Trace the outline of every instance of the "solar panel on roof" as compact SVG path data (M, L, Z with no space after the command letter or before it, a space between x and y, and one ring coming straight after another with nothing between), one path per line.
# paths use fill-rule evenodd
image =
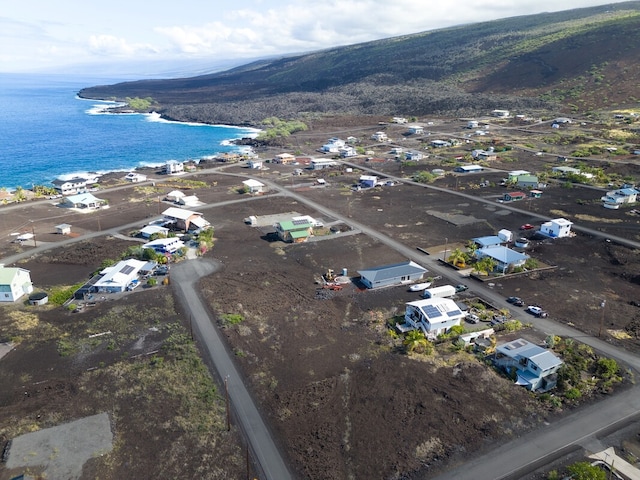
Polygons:
M292 224L295 225L303 225L308 223L309 222L305 219L294 219L296 220L292 220Z
M461 311L459 310L454 310L447 312L447 313L449 317L451 317L459 315L461 315Z
M429 318L436 318L442 316L442 314L435 306L431 305L428 305L423 308L426 314Z
M125 275L127 275L133 271L134 269L135 268L129 265L126 265L119 271Z

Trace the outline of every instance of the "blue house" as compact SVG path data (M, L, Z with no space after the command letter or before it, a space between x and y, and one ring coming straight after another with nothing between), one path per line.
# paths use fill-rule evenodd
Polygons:
M492 258L496 263L495 271L505 273L510 268L522 266L530 257L527 255L508 248L503 246L492 246L476 250L475 255L479 260L486 257Z
M388 265L358 271L361 277L361 282L368 288L375 288L410 283L422 279L427 270L413 261L406 262Z
M481 237L473 238L472 241L477 244L480 248L484 248L496 246L500 246L505 241L501 237L497 236L485 236Z
M494 359L495 364L509 373L515 373L517 385L525 386L528 390L545 392L555 387L557 382L557 372L563 364L562 360L557 357L550 351L521 338L497 347Z

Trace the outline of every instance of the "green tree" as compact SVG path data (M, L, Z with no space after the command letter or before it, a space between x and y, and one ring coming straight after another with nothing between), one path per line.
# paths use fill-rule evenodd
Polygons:
M429 343L425 337L423 333L417 330L412 330L407 333L403 342L407 351L409 352L426 353Z
M455 248L451 253L447 260L455 266L461 267L465 267L468 259L468 255L459 248Z
M474 266L474 271L479 273L488 275L496 269L497 263L493 258L489 257L484 257L478 261Z
M615 359L609 358L599 358L596 364L596 371L598 375L604 379L608 379L612 378L617 375L619 370L619 366Z
M19 186L15 188L15 190L13 195L15 200L18 202L21 202L26 200L26 196L23 187Z
M593 466L587 462L578 462L569 466L567 469L571 475L571 480L606 480L606 473L601 469L597 466Z

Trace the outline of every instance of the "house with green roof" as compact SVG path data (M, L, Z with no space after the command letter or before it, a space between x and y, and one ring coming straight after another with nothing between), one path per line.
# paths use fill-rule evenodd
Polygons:
M292 243L299 243L307 241L309 237L313 236L313 225L306 219L300 218L280 222L275 225L277 235L282 241Z
M33 284L32 284L29 271L21 268L14 268L0 267L0 302L14 302L20 299L23 295L33 293Z

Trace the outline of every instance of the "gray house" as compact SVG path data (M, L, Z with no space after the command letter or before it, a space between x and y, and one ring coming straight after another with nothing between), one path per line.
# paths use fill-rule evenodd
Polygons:
M400 285L406 283L410 283L422 279L427 270L413 261L375 267L369 269L358 271L361 277L361 282L368 288L375 288L394 285Z
M564 363L550 351L521 338L497 347L494 360L495 364L506 371L515 375L517 385L521 385L532 391L548 391L556 386L557 378L557 372Z

